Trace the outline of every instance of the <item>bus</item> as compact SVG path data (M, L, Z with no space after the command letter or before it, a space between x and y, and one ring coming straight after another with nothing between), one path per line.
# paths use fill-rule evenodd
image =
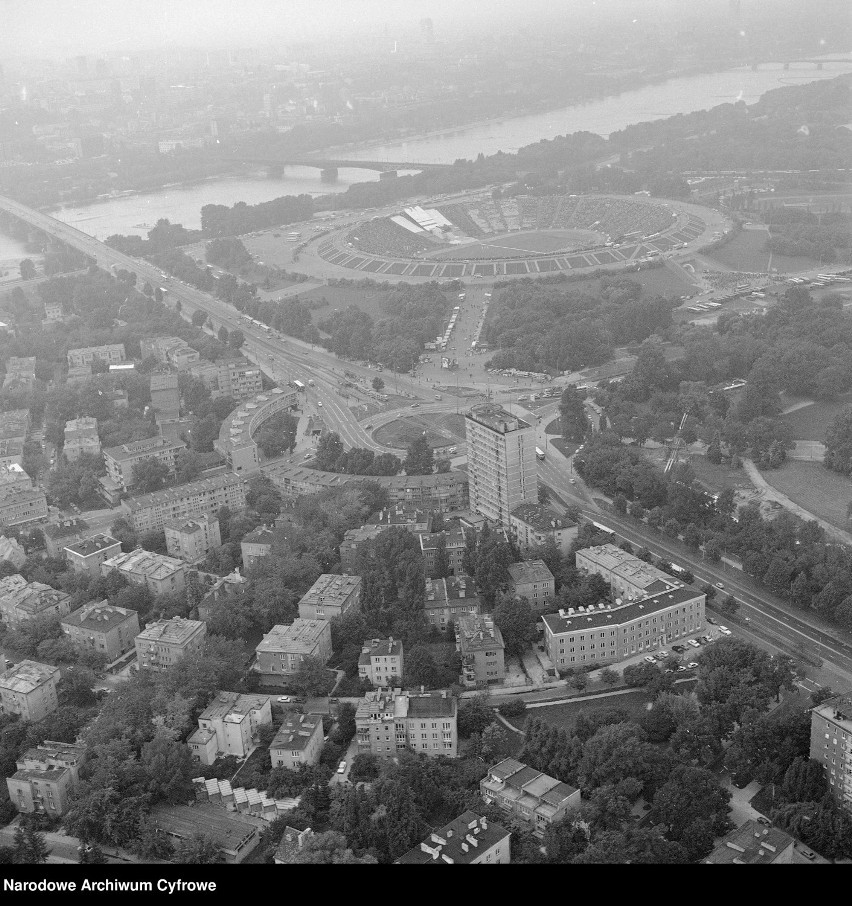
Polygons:
M291 381L292 386L299 392L304 392L306 388L304 383L295 379Z
M543 461L545 460L545 455L544 451L540 448L536 446L535 449L536 456L538 460Z
M615 534L614 530L600 523L592 521L593 527L599 530L608 534Z

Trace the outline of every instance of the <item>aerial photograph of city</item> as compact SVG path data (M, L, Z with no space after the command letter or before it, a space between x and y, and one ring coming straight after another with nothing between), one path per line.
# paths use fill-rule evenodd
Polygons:
M239 898L251 871L262 885L284 865L852 864L852 4L845 0L0 0L0 880L8 899L94 893Z

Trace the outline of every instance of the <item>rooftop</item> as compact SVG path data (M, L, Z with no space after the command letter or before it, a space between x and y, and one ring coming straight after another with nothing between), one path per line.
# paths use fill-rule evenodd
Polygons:
M460 616L456 624L462 654L468 652L505 647L501 631L490 616L470 614Z
M173 373L156 373L151 375L150 380L150 392L169 390L178 390L178 375Z
M214 524L218 525L218 520L216 516L209 514L202 514L198 516L178 518L167 521L164 525L164 530L169 530L178 532L184 534L192 534L203 531L205 524L208 528Z
M167 620L161 620L147 624L143 630L136 636L137 640L175 644L183 644L187 642L198 632L206 628L206 624L201 621L190 620L178 617Z
M273 529L268 526L262 525L243 537L242 544L267 544L271 545L275 537L275 533Z
M415 524L427 524L431 523L430 513L409 506L399 505L386 509L380 510L369 518L367 524L386 527L393 526L405 526Z
M493 847L510 836L510 832L500 825L489 821L485 818L471 811L467 811L448 824L435 830L419 846L412 849L396 860L396 864L471 864L479 854Z
M421 551L437 550L439 539L444 537L447 549L463 547L466 545L466 534L460 529L452 529L433 533L419 533L419 539Z
M270 746L270 750L280 749L285 750L301 750L306 747L319 726L322 733L322 716L318 714L290 714L281 725Z
M139 574L143 574L148 578L155 580L168 578L175 573L184 570L186 565L184 561L138 548L129 553L121 553L104 561L101 567Z
M222 423L217 443L219 452L226 456L227 451L241 449L254 443L251 437L251 421L266 408L279 402L282 398L295 400L297 393L294 389L275 387L240 403L238 407L230 413Z
M529 502L520 504L512 511L511 516L531 526L535 531L543 533L575 526L576 522L558 514L545 505Z
M596 607L560 609L559 613L544 614L542 618L548 630L553 634L596 628L602 626L614 626L657 613L670 607L705 598L704 594L689 588L682 587L638 600L625 602L618 598L615 604L600 604Z
M844 693L826 700L811 710L817 715L839 726L847 732L852 733L852 693Z
M233 812L207 802L196 802L191 805L156 805L152 812L152 818L165 833L183 840L198 835L211 836L225 852L234 853L259 832L268 825L264 820L237 812Z
M348 484L362 484L366 477L328 472L308 468L304 466L285 466L268 472L270 478L277 484L306 482L317 487L342 487ZM414 476L380 476L370 477L370 481L390 490L419 487L424 488L438 488L468 484L468 475L460 471L452 471L447 473L434 473L430 475Z
M37 617L44 611L59 603L67 601L71 598L67 593L55 589L41 582L25 582L21 585L22 577L18 575L6 577L0 585L0 595L3 599L4 604L13 606L19 615L27 615L31 617Z
M361 654L359 657L359 665L370 665L372 657L383 656L401 656L403 652L403 645L401 640L391 637L387 639L376 639L366 640L362 648Z
M446 606L448 602L460 600L479 600L474 580L469 577L462 576L458 577L448 577L444 579L426 579L426 586L425 609L431 609L440 608Z
M256 649L257 653L285 651L291 653L300 653L311 654L315 649L318 641L326 630L330 633L330 623L326 620L319 620L296 618L292 624L284 625L280 624L273 626L269 633L265 634Z
M445 718L456 716L456 700L448 690L442 690L420 693L387 688L368 691L357 707L355 719L370 720L372 714L378 713L389 719L396 717Z
M179 451L186 448L186 444L182 441L170 440L158 436L102 450L105 455L117 461L129 460L141 455L167 450Z
M542 560L531 560L510 564L508 568L513 584L521 584L543 582L554 582L554 577L546 565Z
M505 434L531 427L528 423L514 415L498 404L490 403L485 403L472 407L467 414L466 417L498 433Z
M88 529L88 525L84 520L74 518L55 523L48 524L44 529L45 535L53 539L78 534Z
M703 864L771 864L776 861L779 854L795 843L794 838L778 828L764 826L753 820L750 820L724 837L705 860Z
M547 807L548 812L557 810L567 799L577 793L577 789L569 785L511 758L507 758L490 768L486 777L483 781L486 785L495 783L532 797Z
M361 586L361 576L353 576L334 574L322 574L305 594L300 602L333 604L337 602L342 602Z
M120 543L117 540L106 534L97 534L97 535L78 541L66 546L65 549L79 556L88 556L101 551Z
M59 668L29 660L23 660L17 665L0 674L0 687L8 691L25 694L32 692L40 686L52 679L58 681L60 673Z
M107 600L97 602L89 602L66 616L59 623L64 626L81 627L85 629L94 631L107 632L126 621L137 617L137 612L112 605Z
M271 696L260 694L243 694L234 692L218 691L213 699L199 715L199 720L225 720L231 722L238 722L252 711L259 711L271 700Z

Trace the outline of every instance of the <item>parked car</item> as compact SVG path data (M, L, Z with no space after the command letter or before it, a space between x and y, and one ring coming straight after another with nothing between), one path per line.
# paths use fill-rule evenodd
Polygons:
M700 647L699 643L695 640L691 638L688 642L689 645L695 648L696 648Z
M720 582L716 582L714 586L720 589L724 589L724 584Z
M337 774L341 774L345 773L347 764L346 760L342 760L339 764L337 770Z
M772 822L766 817L761 815L756 818L757 822L767 827L772 827Z
M679 653L683 653L686 650L684 646L680 645L672 645L672 650Z
M726 627L720 624L719 629L722 634L727 636L732 635L732 632Z
M666 650L661 650L655 655L659 659L664 659L668 657L669 657L669 652Z
M281 696L276 699L280 703L288 703L292 700L290 696Z
M695 662L691 662L687 664L687 669L693 670L698 668L699 665Z
M655 658L651 656L645 656L643 660L647 663L651 664L655 664L656 662Z
M799 850L803 856L807 859L813 861L816 857L813 851L806 849Z
M707 616L706 619L707 623L712 625L716 625L716 621L714 618Z

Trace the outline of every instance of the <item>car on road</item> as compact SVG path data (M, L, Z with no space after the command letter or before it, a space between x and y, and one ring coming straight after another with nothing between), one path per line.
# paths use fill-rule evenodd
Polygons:
M450 455L451 454L456 454L457 452L457 447L455 446L453 446L449 448Z
M693 639L689 639L691 640L688 640L688 644L693 647L696 648L700 647L700 643Z
M367 423L365 426L366 429L372 429L373 426L372 423Z
M337 774L341 774L345 773L347 764L346 760L342 760L339 764L337 770Z
M668 657L669 657L669 652L666 650L660 650L655 656L659 659L664 659Z
M699 665L695 662L691 662L687 664L687 669L698 669Z
M681 653L685 652L685 647L681 645L672 645L672 650L676 652Z
M320 408L324 407L323 406L323 402L321 401L317 401L317 406Z
M647 663L652 664L656 664L656 659L651 656L647 656L642 659Z
M757 822L767 827L772 827L772 822L766 817L761 815L756 818Z
M677 666L676 670L678 671L676 672L684 672L688 669L683 665L682 664Z
M706 616L706 622L712 625L716 625L716 620L713 618L708 616L707 618Z
M713 641L712 640L712 639L709 635L705 635L700 637L697 641L701 644L707 644Z
M727 636L732 635L732 632L726 627L720 624L719 629L722 634Z
M799 850L803 856L807 859L813 861L816 857L813 851L806 849Z
M724 589L724 584L720 582L716 582L714 586L720 589Z
M276 699L280 703L288 703L292 700L290 696L281 696Z
M412 404L411 404L410 408L414 409L419 408L419 404L418 403L414 403Z
M574 478L570 478L569 480L571 484L576 484L576 480Z
M339 703L339 698L335 697L329 697L328 701L330 705L331 704L335 704Z

